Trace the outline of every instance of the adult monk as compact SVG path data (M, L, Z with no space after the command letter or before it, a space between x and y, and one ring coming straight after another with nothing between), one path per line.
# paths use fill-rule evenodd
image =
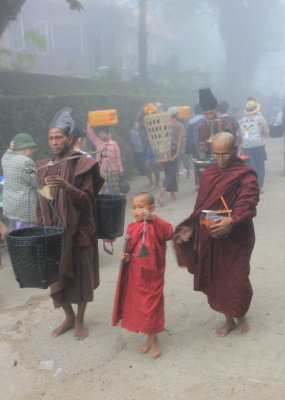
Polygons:
M255 240L254 228L252 220L256 213L256 206L259 200L259 187L255 171L243 163L241 159L236 156L237 148L233 136L229 133L223 132L215 135L212 142L212 149L215 163L206 169L201 178L201 182L193 213L176 228L174 242L178 260L179 266L187 266L189 272L194 274L194 290L201 291L206 294L211 308L225 315L226 321L216 332L218 336L223 337L236 327L239 332L248 332L249 326L245 316L249 308L252 296L252 289L249 278L250 267L249 263ZM199 220L202 210L218 210L224 208L220 198L222 196L231 211L231 216L218 218L210 228L210 234L204 226L199 225Z
M99 271L98 248L95 221L96 215L94 207L94 197L100 190L104 181L100 176L98 163L92 158L84 156L82 153L72 150L73 138L71 134L74 126L74 122L70 114L71 109L65 109L56 115L50 125L48 133L48 142L53 154L53 158L37 161L37 167L45 167L38 170L38 180L40 188L46 185L50 187L50 201L43 197L40 198L37 211L38 223L44 225L58 226L62 223L65 228L64 250L61 268L61 280L50 286L51 294L55 307L62 307L65 314L65 321L52 332L52 336L59 336L71 328L75 328L75 338L80 341L88 336L88 331L84 324L84 315L87 303L93 301L93 292L99 285ZM79 158L63 161L69 157L79 155ZM73 309L72 304L77 304L77 314Z

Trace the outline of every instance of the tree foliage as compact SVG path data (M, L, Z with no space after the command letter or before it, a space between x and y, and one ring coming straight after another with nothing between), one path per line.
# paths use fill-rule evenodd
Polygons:
M0 38L11 20L15 20L22 7L26 0L1 0L0 3ZM79 0L65 0L69 5L72 10L82 11L83 7Z

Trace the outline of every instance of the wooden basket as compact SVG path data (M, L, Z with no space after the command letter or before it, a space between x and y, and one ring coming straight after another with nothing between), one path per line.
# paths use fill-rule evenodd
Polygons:
M167 113L157 113L155 114L147 115L144 119L145 125L151 145L155 155L157 162L165 162L169 160L171 156L171 145L172 127L171 116Z

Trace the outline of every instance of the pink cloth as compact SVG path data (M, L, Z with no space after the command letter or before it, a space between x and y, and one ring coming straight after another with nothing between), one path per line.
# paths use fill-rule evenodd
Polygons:
M110 139L106 142L103 141L95 134L90 126L87 126L87 135L88 137L96 147L96 150L99 151L105 147L107 150L107 158L102 158L100 168L100 170L105 172L110 171L116 171L123 175L123 168L122 164L121 159L120 149L116 141ZM99 156L97 161L101 162L100 161Z

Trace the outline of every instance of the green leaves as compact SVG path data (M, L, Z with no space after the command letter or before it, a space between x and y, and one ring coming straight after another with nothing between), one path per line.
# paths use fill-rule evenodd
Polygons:
M66 1L69 5L71 10L76 10L80 12L80 11L84 9L82 4L81 4L79 0L66 0Z

